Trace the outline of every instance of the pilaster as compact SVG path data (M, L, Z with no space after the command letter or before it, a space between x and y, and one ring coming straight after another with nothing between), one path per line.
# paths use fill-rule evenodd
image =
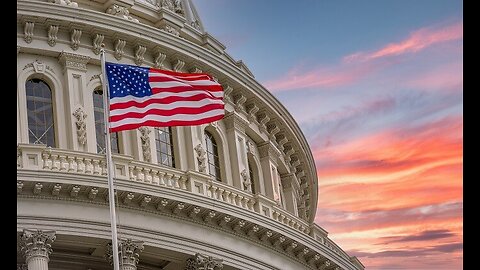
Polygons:
M234 186L243 190L248 190L248 186L245 182L249 180L248 173L248 162L246 144L247 137L245 133L245 130L248 125L248 120L243 119L240 115L234 111L227 114L224 118L224 122L226 126L227 139L229 146L229 154L231 159L230 162L232 174L232 178Z
M85 121L94 121L94 116L85 113L85 98L91 98L91 95L86 96L86 84L87 80L86 75L87 67L90 57L62 51L59 57L59 62L63 65L64 69L65 87L69 91L65 91L65 99L64 101L66 113L66 125L67 129L65 134L69 148L78 151L86 151L97 147L89 146L86 144L95 144L95 138L87 138L87 132L81 129L85 127Z
M280 157L280 153L273 144L269 141L268 141L258 145L260 160L262 169L265 187L266 196L280 203L281 197L279 186L279 182L277 170L278 162L278 158Z

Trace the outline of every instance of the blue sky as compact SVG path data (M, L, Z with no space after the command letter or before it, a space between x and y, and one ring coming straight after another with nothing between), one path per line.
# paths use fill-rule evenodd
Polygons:
M299 124L310 145L315 159L319 181L319 198L315 222L330 232L329 236L350 254L358 256L368 269L461 269L463 265L463 2L458 0L338 1L307 0L289 1L257 0L193 0L206 30L226 46L226 50L235 60L243 60L259 82L281 101Z

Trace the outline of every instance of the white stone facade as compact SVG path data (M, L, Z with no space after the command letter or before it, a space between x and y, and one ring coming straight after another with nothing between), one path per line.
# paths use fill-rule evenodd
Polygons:
M191 0L140 0L52 1L18 0L17 6L17 199L18 269L109 269L112 256L105 155L97 153L93 92L101 86L99 47L105 43L107 61L160 68L184 72L208 72L223 85L225 93L225 119L207 125L171 128L174 167L161 165L156 154L158 145L153 127L120 132L118 136L119 154L113 154L122 269L363 269L361 262L347 254L327 237L327 232L313 223L317 199L317 175L311 151L300 129L288 112L267 90L260 85L242 62L233 60L225 51L225 47L205 31ZM53 113L53 146L32 143L26 82L33 79L40 80L50 87ZM220 182L211 177L205 134L210 133L217 145Z

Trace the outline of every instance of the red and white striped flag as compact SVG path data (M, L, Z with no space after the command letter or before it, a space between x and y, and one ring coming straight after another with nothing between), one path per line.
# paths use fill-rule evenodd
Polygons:
M106 61L106 72L109 84L110 104L110 132L134 129L143 126L160 127L198 125L208 123L222 119L224 115L223 88L219 83L215 82L211 76L205 73L182 73L143 67L110 63Z

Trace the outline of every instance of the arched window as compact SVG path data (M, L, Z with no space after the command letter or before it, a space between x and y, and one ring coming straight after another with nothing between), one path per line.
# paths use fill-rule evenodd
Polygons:
M205 131L206 150L207 154L207 158L209 170L209 174L213 176L216 180L221 181L220 166L219 158L218 153L218 149L217 144L213 136L207 131Z
M171 167L175 167L175 166L172 135L172 131L170 127L162 127L158 128L155 128L155 140L156 144L157 162L160 164L165 165Z
M248 167L250 179L251 186L251 190L252 194L256 194L256 190L255 183L256 179L254 178L256 177L252 168L252 165L249 157L248 162Z
M95 127L97 147L97 153L105 153L105 147L106 141L105 143L104 128L105 130L104 114L103 91L100 89L102 88L98 88L93 91L93 102L95 123ZM111 143L111 149L112 153L119 153L118 132L113 132L115 133L110 133Z
M31 79L26 82L26 92L27 108L28 124L29 142L33 144L45 144L48 146L55 147L55 133L53 113L52 94L50 87L43 80L37 79Z

